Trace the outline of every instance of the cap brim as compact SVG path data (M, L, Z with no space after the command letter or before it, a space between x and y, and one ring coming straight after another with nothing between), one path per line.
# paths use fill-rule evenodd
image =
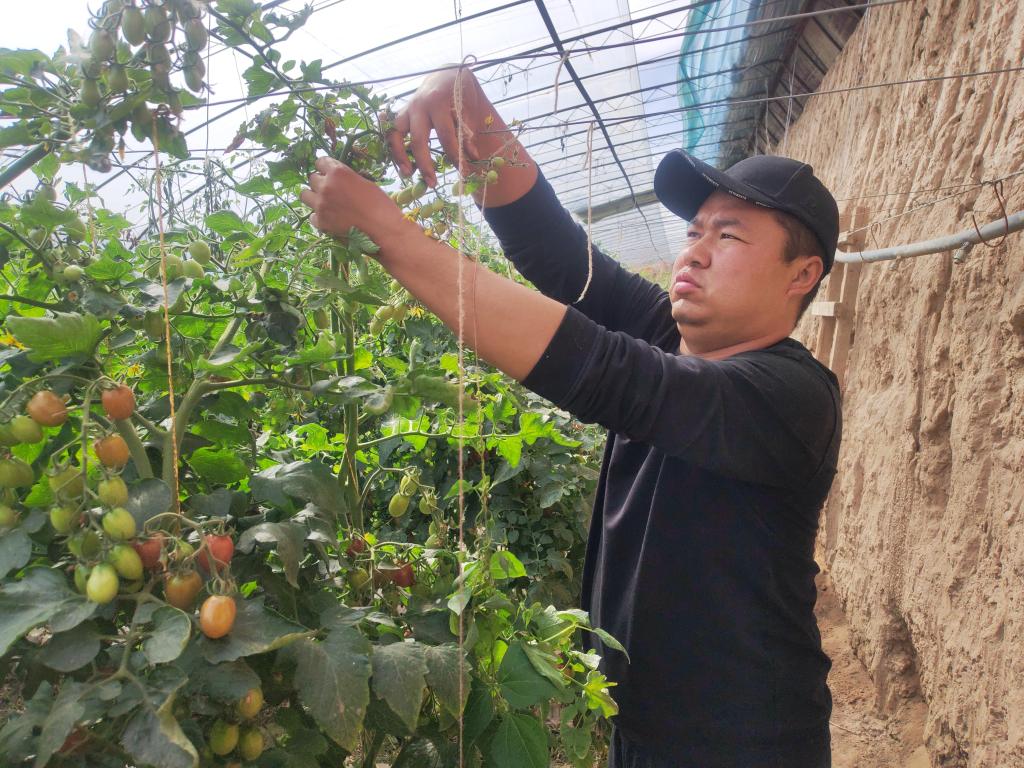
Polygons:
M671 150L659 163L654 180L654 189L659 201L675 214L688 221L694 218L701 206L715 190L725 191L741 199L768 207L776 207L770 199L747 185L728 176L723 172L681 150Z

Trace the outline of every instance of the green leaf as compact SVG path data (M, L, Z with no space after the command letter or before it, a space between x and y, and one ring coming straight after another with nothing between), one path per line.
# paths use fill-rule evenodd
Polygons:
M527 575L526 569L522 563L512 552L505 550L499 550L493 554L490 560L490 573L492 578L498 581L523 577Z
M39 660L47 666L57 671L67 673L79 669L93 660L100 651L100 637L93 622L86 622L73 629L54 635L39 654Z
M236 232L248 232L248 226L235 212L228 210L221 210L208 215L205 220L206 227L217 234L222 236L226 236Z
M392 764L391 768L442 768L444 763L436 745L427 738L413 738L406 741Z
M181 672L154 680L155 675L148 679L144 706L137 707L121 736L121 743L138 765L150 765L162 768L196 768L200 761L195 747L182 731L172 712L176 692L188 681ZM173 668L164 667L167 671Z
M39 740L39 750L33 768L41 768L47 764L54 753L59 750L77 723L85 713L85 708L81 701L83 694L88 687L71 680L62 683L61 689L47 718L43 725Z
M157 664L169 662L179 657L187 645L191 634L192 624L188 614L170 605L157 608L152 617L154 624L151 635L146 639L142 646L144 654L151 664Z
M26 145L34 143L37 139L31 130L28 122L20 122L8 127L0 128L0 148L5 148L17 145Z
M296 589L299 589L298 578L299 568L304 552L304 543L307 529L297 523L285 522L283 523L262 523L246 530L239 538L236 546L240 552L247 553L253 549L256 543L277 543L276 552L282 563L288 583Z
M242 348L238 348L232 345L226 345L216 354L208 358L200 358L197 363L198 369L216 372L230 367L246 359L255 351L263 346L263 342L253 342Z
M605 630L600 628L593 628L591 631L600 638L603 644L607 647L621 652L627 655L627 661L628 659L628 655L623 645L615 638Z
M250 485L255 502L265 501L278 506L286 507L289 503L288 497L294 497L313 504L322 510L342 517L347 510L343 496L339 493L337 476L325 465L319 461L304 462L300 461L271 467L251 477Z
M77 218L77 214L72 208L59 208L43 196L37 196L21 208L20 215L22 222L29 227L41 227L47 229L53 229L68 223Z
M18 527L7 531L0 536L0 578L4 577L10 572L24 567L30 559L32 551L32 542L28 535L23 528Z
M91 616L97 605L86 601L84 597L72 591L63 575L56 571L41 567L30 569L21 581L4 583L0 589L0 656L4 655L13 642L30 630L59 616L60 620L54 621L57 631L67 631Z
M35 66L49 62L49 57L37 49L14 49L0 48L0 73L24 76L29 76Z
M483 734L494 718L494 704L492 695L486 686L478 680L474 680L467 700L464 712L464 736L466 744L472 744Z
M369 679L371 674L370 643L357 628L349 626L333 627L322 642L304 638L287 650L296 663L293 684L305 709L329 737L350 752L355 750L369 699Z
M384 700L395 714L403 721L410 731L415 731L426 683L427 664L423 652L423 647L414 641L404 641L381 646L375 646L372 657L372 680L374 693Z
M521 713L511 713L502 718L485 751L487 766L495 768L547 768L550 764L548 737L545 729L536 717Z
M470 666L456 644L446 644L438 646L426 646L424 653L427 666L426 680L433 693L452 716L457 718L462 713L469 695L472 681Z
M260 687L261 683L259 676L243 661L233 661L215 665L205 668L197 678L199 685L204 692L212 698L220 702L235 703L252 688Z
M72 313L55 312L53 317L8 317L7 327L19 342L29 348L28 358L36 362L56 360L68 357L79 356L83 357L91 354L101 337L103 331L100 322L95 316Z
M25 704L23 712L11 716L0 730L0 754L6 757L10 765L20 765L27 762L36 752L36 734L40 732L52 708L53 698L53 690L50 684L43 680L30 700Z
M263 597L248 600L236 599L238 609L235 623L230 633L226 637L214 640L204 637L199 640L200 647L204 657L212 664L239 659L246 656L272 651L295 642L307 633L306 628L285 619L265 608L263 604Z
M549 653L534 645L524 644L522 647L535 670L560 690L565 688L565 679L557 667L558 660L553 654Z
M498 671L498 678L501 694L511 707L518 709L525 709L558 696L558 689L536 671L524 650L521 643L517 641L510 644L505 654Z
M249 472L248 467L235 451L205 447L193 452L188 459L188 463L197 474L208 483L215 485L224 485L237 482L247 477Z
M132 274L133 268L130 263L105 256L88 265L85 269L86 274L94 280L105 282L116 282Z
M379 252L379 248L368 235L355 227L351 227L347 237L349 249L367 255L373 255Z
M137 525L140 529L148 520L157 515L170 511L173 498L170 487L162 480L155 478L147 478L129 485L129 499L124 506L135 518Z

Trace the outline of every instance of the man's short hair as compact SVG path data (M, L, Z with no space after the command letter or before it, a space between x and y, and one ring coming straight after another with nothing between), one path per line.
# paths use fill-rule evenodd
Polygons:
M824 255L821 243L812 231L793 215L774 208L772 212L778 222L786 232L786 241L783 252L783 260L788 263L794 261L797 257L807 255L816 255L824 261ZM803 298L798 311L797 321L798 323L817 295L821 282L825 275L824 274Z

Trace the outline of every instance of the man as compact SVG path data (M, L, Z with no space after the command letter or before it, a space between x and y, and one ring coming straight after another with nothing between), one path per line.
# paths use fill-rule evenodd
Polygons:
M595 250L590 285L585 232L573 222L472 76L452 70L430 77L398 116L389 139L401 173L413 173L403 142L408 134L415 164L431 186L437 181L426 143L432 129L464 173L499 155L509 161L486 191L485 216L514 265L541 290L540 294L471 262L464 262L465 337L483 358L583 420L609 428L587 553L583 601L595 624L617 636L630 655L601 648L620 708L609 756L613 768L819 768L830 765L828 668L813 613L815 596L813 548L819 512L835 473L841 431L840 402L835 377L788 336L834 256L838 231L836 203L808 166L783 158L750 157L723 174L681 152L668 153L658 168L654 185L662 204L691 223L667 293ZM302 199L313 208L313 225L338 236L356 225L376 241L383 267L450 327L458 327L458 254L427 237L375 186L334 161L321 159Z

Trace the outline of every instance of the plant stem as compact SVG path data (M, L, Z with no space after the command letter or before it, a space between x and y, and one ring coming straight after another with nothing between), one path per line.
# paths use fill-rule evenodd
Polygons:
M43 158L51 151L51 146L47 143L41 143L31 149L12 163L0 173L0 189L5 187Z
M113 425L126 442L140 478L153 478L152 466L147 455L144 447L137 433L128 419L113 420Z

